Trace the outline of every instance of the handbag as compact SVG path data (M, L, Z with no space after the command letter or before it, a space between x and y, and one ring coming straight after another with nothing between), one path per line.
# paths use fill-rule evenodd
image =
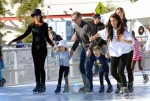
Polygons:
M0 58L0 69L4 69L4 63L2 58Z

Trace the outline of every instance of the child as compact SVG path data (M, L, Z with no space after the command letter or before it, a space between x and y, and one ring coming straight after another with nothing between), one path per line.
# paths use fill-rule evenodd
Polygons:
M134 47L132 60L132 64L131 65L132 71L134 71L134 67L137 60L138 64L138 67L141 72L142 72L143 76L144 80L143 78L143 83L147 83L149 79L147 75L145 73L141 65L142 55L142 54L139 47L140 45L139 41L137 40L135 36L135 32L133 30L132 33L132 37L133 37L135 41L134 42Z
M60 66L59 71L59 75L57 89L56 87L55 93L60 93L61 89L61 84L63 75L64 73L65 84L63 93L68 93L69 91L69 84L68 80L69 68L69 61L71 57L69 54L66 43L66 41L62 40L61 40L58 45L57 49L55 53L56 58L59 58L59 62Z
M113 91L113 89L110 81L108 77L109 73L109 67L107 62L108 60L101 52L101 50L99 46L97 45L93 47L93 52L96 57L95 65L96 65L100 68L99 71L100 86L99 94L100 93L104 92L104 84L103 77L104 75L107 82L108 86L108 88L106 92L109 93ZM110 62L110 59L109 60Z
M6 81L3 77L2 79L2 74L1 70L4 69L4 65L2 57L2 53L1 48L0 46L0 87L3 87L6 82Z

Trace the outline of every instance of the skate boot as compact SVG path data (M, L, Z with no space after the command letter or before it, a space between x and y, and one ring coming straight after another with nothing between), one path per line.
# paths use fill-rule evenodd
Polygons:
M123 93L125 98L128 99L129 97L129 92L127 87L123 87Z
M39 92L40 83L38 83L40 82L36 83L36 87L33 89L33 93L36 94Z
M79 93L81 93L85 92L86 87L85 86L79 89Z
M46 91L46 88L45 83L40 83L39 91L37 92L41 93Z
M143 74L143 83L147 83L149 80L149 78L147 74Z
M5 85L6 81L3 77L2 80L0 82L0 87L3 87Z
M134 89L133 87L133 83L128 83L128 87L129 93L132 93Z
M99 92L99 93L103 93L104 91L104 85L101 85Z
M117 88L115 92L117 94L119 94L122 86L121 83L117 83Z
M57 87L55 91L55 93L60 93L61 89L61 85L57 85Z
M112 85L108 85L108 88L106 92L109 93L111 93L113 90Z
M63 93L69 93L69 87L70 86L66 85L64 87Z

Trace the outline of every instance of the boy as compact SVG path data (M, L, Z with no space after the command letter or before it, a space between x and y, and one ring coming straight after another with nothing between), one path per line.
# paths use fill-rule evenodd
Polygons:
M105 88L104 90L104 85L103 76L105 76L106 82L107 80L108 88L106 92L109 93L111 93L113 90L111 83L108 77L109 73L109 69L108 62L110 62L110 59L107 59L101 52L101 48L97 45L93 47L93 52L96 58L96 60L94 64L95 65L96 65L100 68L99 71L100 86L100 88L99 93L100 93L104 92Z

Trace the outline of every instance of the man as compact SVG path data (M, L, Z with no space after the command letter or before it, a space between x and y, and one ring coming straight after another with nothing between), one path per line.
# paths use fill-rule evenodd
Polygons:
M52 41L56 41L56 33L54 32L52 27L50 27L52 26L48 27L49 36Z
M74 28L76 32L76 36L77 38L72 47L70 52L72 55L74 51L75 51L79 44L80 43L83 49L82 50L80 56L80 60L79 67L83 81L84 87L82 88L80 88L79 92L82 92L87 94L91 94L93 91L93 77L92 70L95 57L92 51L92 44L90 44L89 37L92 35L89 24L85 22L82 20L82 16L80 12L74 12L71 17L72 17L72 21L75 23L75 27Z
M93 17L93 21L89 23L89 24L91 28L92 34L94 35L100 30L104 29L105 27L105 26L101 21L101 16L98 14L94 14ZM99 45L102 49L102 53L106 54L105 53L105 48L102 48L106 45L106 41L102 39L100 37L98 38L94 41L94 45ZM96 68L92 68L95 69L93 71L94 73L92 74L97 75L98 74L99 68L100 67L94 66Z

